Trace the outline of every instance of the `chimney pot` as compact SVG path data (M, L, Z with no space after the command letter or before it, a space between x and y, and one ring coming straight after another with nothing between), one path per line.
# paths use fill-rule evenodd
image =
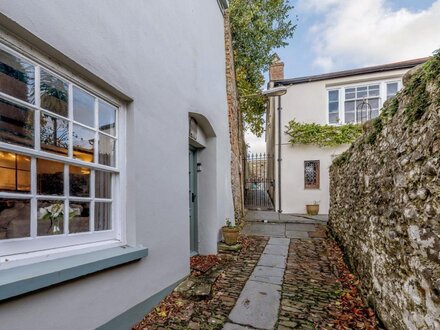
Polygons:
M273 59L269 69L269 77L270 81L281 80L285 79L284 78L284 64L280 59L276 53Z

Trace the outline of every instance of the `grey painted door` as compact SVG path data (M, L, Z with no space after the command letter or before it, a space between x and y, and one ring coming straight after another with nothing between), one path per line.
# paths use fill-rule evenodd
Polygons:
M189 152L189 211L190 217L189 221L190 229L190 250L192 256L198 253L198 247L197 214L197 153L196 149L190 147Z

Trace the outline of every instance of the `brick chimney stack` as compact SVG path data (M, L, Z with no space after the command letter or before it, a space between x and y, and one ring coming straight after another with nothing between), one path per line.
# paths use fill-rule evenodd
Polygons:
M279 80L283 80L284 78L284 63L282 62L277 54L275 54L274 58L271 65L270 64L269 73L269 77L270 81Z

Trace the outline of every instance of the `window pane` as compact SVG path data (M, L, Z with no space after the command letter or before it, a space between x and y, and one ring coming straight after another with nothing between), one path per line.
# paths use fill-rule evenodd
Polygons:
M41 195L64 195L64 165L58 162L41 159L37 159L37 193Z
M0 100L0 141L28 147L34 147L34 112L31 110L14 104L5 100Z
M339 114L337 113L330 113L329 116L329 123L338 123L339 121Z
M42 113L40 123L40 133L41 149L45 151L63 155L67 156L68 152L68 144L69 136L68 125L68 121L63 119L52 116Z
M304 164L304 172L305 188L314 188L318 189L319 187L319 161L305 161Z
M35 96L34 80L35 76L35 70L33 65L17 57L2 50L0 50L0 91L24 101L34 104Z
M59 200L56 201L52 200L38 200L37 205L38 212L37 221L37 236L56 235L63 234L64 230L64 202Z
M115 139L114 139L103 134L99 134L99 149L98 147L99 155L99 163L104 165L115 166Z
M69 233L74 233L87 232L90 230L90 226L89 222L90 220L90 202L81 202L71 201L69 207Z
M397 82L395 83L388 83L387 86L387 99L391 98L391 97L395 96L398 90L398 84Z
M69 175L70 195L80 197L90 197L90 169L86 168L79 167L73 166L69 166Z
M95 132L89 129L83 127L79 125L73 124L73 152L74 158L80 159L89 162L93 162L94 156L94 148Z
M106 133L114 136L116 133L116 129L115 125L116 121L116 108L109 105L105 103L100 101L99 104L99 129L104 132Z
M95 98L91 95L87 93L76 87L73 87L73 114L74 120L82 123L91 127L95 126L94 121L95 123L94 116L95 115L94 110Z
M329 112L338 112L339 108L339 103L337 102L330 102L329 105Z
M357 98L362 98L367 96L367 87L358 87L357 90Z
M353 112L346 112L345 115L345 123L354 123L355 121L355 113Z
M347 99L351 99L355 98L355 88L348 88L346 89L345 90L345 98Z
M379 110L373 110L371 114L371 118L375 118L379 116Z
M332 101L338 101L339 95L339 91L337 90L333 91L329 91L329 99L330 103Z
M370 85L369 90L369 95L370 97L375 96L379 96L380 92L378 87L377 85L377 89L373 88L372 89ZM374 85L373 87L375 87Z
M379 109L379 98L376 98L368 100L368 102L370 105L372 109L372 110Z
M25 199L24 200L18 199L0 198L0 240L5 239L28 237L30 236L30 201Z
M347 101L349 102L345 102L345 111L354 111L355 109L355 101Z
M54 76L42 69L41 72L40 92L41 96L41 107L51 111L62 116L67 117L68 115L68 84L58 78Z
M111 189L112 191L112 180L111 182L112 174L109 172L99 171L95 171L95 197L98 198L112 198Z
M0 151L0 191L23 193L30 193L30 168L31 158L13 153Z
M95 231L110 230L111 228L111 203L96 202L95 205Z

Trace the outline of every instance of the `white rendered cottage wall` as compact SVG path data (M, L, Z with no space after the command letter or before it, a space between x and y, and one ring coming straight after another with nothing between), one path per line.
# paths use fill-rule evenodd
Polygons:
M101 325L189 274L188 145L188 112L200 113L208 119L216 134L204 152L210 154L202 167L212 169L209 178L211 193L206 212L212 225L207 242L201 242L203 253L215 253L219 230L226 217L233 217L230 171L230 150L226 95L223 17L216 1L198 0L179 1L107 0L43 0L38 1L16 0L0 2L0 12L96 75L134 99L127 107L127 188L126 205L127 239L129 244L141 244L149 248L149 255L139 262L123 266L11 300L0 305L1 328L11 330L31 327L35 329L91 329Z
M327 124L327 90L341 86L353 84L363 85L379 81L394 81L399 80L407 70L394 70L394 71L370 74L305 83L288 86L287 92L282 98L281 126L282 130L281 147L282 156L281 171L281 208L284 213L306 213L305 205L320 201L320 214L328 214L329 206L329 176L328 169L334 156L339 154L346 150L349 145L322 148L316 145L296 145L292 146L289 142L289 136L284 132L289 121L293 119L302 123L310 123ZM320 160L320 189L304 189L304 162L310 160ZM276 148L267 147L268 153L275 152L275 159L278 159L277 149L278 141L278 113L277 109L278 105L277 100L274 102L275 120L269 120L268 142L272 141L273 136L275 140L273 143ZM274 193L275 207L278 211L278 188L276 187ZM277 185L277 165L275 161L274 177ZM271 135L273 130L276 135Z

